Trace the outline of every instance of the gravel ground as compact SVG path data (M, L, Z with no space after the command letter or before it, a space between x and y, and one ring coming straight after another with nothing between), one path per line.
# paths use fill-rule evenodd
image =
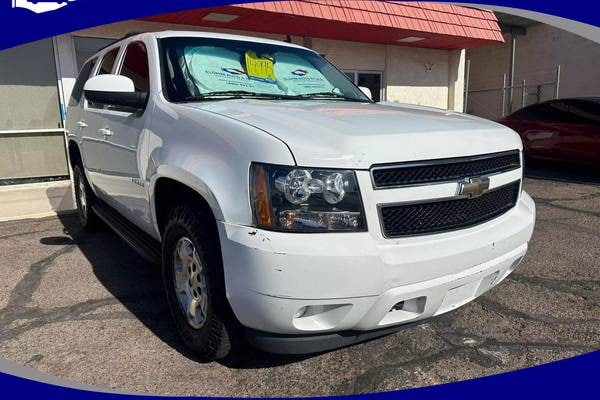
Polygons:
M508 279L479 299L446 316L387 337L320 355L305 357L287 357L264 354L249 348L225 362L201 363L180 345L174 333L162 293L159 270L150 267L109 230L89 235L81 232L74 216L0 223L0 357L74 382L131 392L149 392L157 394L217 396L285 396L351 394L422 386L494 374L565 358L600 348L600 185L537 179L526 179L525 189L535 198L538 209L537 225L526 260Z

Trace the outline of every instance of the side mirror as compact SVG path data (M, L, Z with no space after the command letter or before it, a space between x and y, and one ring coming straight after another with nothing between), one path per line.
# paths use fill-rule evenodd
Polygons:
M367 87L362 87L362 86L358 88L370 99L373 100L372 94L371 90Z
M145 108L149 94L145 92L136 92L133 81L127 77L119 75L103 74L105 75L99 75L89 79L84 86L84 95L87 100L94 103L139 109Z

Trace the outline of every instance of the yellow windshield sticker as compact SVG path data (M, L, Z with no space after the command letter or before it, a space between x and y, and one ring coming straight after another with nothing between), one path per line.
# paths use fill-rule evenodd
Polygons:
M274 69L274 59L269 56L258 56L254 51L247 51L245 54L246 70L248 78L272 83L276 83L276 79Z

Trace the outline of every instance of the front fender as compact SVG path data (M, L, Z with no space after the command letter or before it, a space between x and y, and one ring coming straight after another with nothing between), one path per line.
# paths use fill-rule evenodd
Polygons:
M182 169L178 167L170 165L162 165L157 168L155 174L150 178L149 187L150 210L156 238L160 240L160 229L158 225L155 199L156 187L156 183L163 178L167 178L180 183L195 191L205 199L217 221L223 221L223 213L216 197L214 193L204 181L188 171Z
M147 177L151 211L156 233L159 232L156 220L155 202L154 193L157 181L161 178L168 178L188 186L204 197L218 221L243 225L252 225L252 213L249 197L249 167L252 162L259 162L288 165L295 165L295 161L288 147L281 141L265 132L240 121L213 113L164 102L157 105L148 142L148 164Z

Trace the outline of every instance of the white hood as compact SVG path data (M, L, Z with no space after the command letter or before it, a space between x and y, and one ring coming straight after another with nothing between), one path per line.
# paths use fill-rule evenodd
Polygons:
M521 140L515 132L497 123L463 114L430 108L394 103L383 103L375 104L338 101L289 101L245 99L186 104L186 106L219 114L254 126L280 139L289 146L298 165L310 167L330 167L358 169L368 169L374 164L466 156L503 151L521 148Z

